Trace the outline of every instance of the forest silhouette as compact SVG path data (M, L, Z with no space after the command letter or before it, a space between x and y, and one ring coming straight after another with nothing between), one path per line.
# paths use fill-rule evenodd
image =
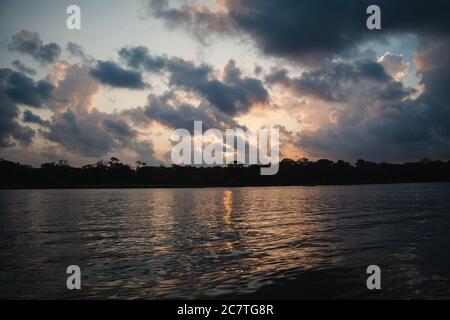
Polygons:
M80 167L73 167L65 160L43 164L38 168L18 163L0 159L0 188L90 188L113 187L200 187L241 186L272 186L346 184L404 183L413 182L450 182L450 161L434 161L426 159L418 162L398 164L384 163L375 163L359 159L354 165L341 160L336 162L325 159L310 161L305 158L298 160L285 159L281 161L278 174L271 176L260 176L260 165L247 166L236 163L223 167L163 166L149 166L145 163L139 162L133 167L113 157L109 162L100 161Z

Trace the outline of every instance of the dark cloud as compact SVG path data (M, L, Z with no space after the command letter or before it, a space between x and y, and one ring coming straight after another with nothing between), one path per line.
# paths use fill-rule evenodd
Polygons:
M263 69L261 66L257 65L256 65L254 69L254 74L258 76L262 74L264 70Z
M437 133L427 118L431 111L428 106L421 105L419 101L406 101L394 104L384 105L379 110L372 110L372 114L357 120L352 119L352 112L346 112L340 115L341 119L338 123L325 126L316 131L310 131L306 130L300 133L298 145L309 154L318 157L330 157L334 159L345 159L354 161L360 158L375 161L391 161L398 162L419 160L423 158L444 159L450 159L450 136Z
M224 0L220 9L194 4L186 4L176 7L163 0L152 0L149 6L150 13L174 28L180 27L194 34L205 44L211 34L248 37L264 54L285 58L290 62L302 64L302 74L294 75L292 70L280 68L265 75L266 84L279 86L310 102L320 100L331 106L330 122L313 131L305 130L297 134L280 127L284 143L292 142L317 157L403 161L413 159L450 157L450 93L448 89L450 66L448 61L450 20L447 16L450 8L450 2L441 0L419 1L382 0L377 2L382 10L382 31L370 31L365 28L367 6L374 3L368 0L342 1L287 0L280 3L268 0ZM255 104L268 104L270 97L261 80L246 76L232 59L220 73L212 66L161 55L152 55L146 47L127 47L119 50L119 56L128 69L110 61L95 61L76 43L68 42L66 51L82 60L80 65L62 65L54 73L64 75L63 80L52 79L56 88L46 81L36 81L26 76L36 73L18 60L12 62L18 72L8 69L0 69L0 146L10 146L16 143L30 144L35 132L23 123L41 124L40 136L72 153L96 158L121 149L131 149L140 155L153 154L151 141L139 141L139 133L129 123L145 126L154 121L167 127L192 129L194 120L202 120L205 129L239 127L233 117L247 113ZM169 92L162 95L150 95L146 106L126 110L117 115L99 112L92 104L101 83L114 87L141 89L147 87L142 75L143 71L155 73L168 80ZM402 78L409 68L401 55L387 52L380 60L358 50L372 41L383 41L391 37L397 39L412 33L421 45L415 59L423 92L404 87ZM9 50L27 54L42 63L54 63L59 57L62 49L55 43L44 44L38 33L22 30L12 37L8 43ZM47 106L55 113L50 120L44 120L29 110L20 115L20 104L37 108ZM266 71L258 66L254 72L262 77ZM186 103L184 93L194 98Z
M203 102L198 105L194 105L182 102L177 98L177 94L173 91L169 91L161 95L150 94L148 97L148 104L144 107L139 107L122 112L123 116L133 119L136 126L147 126L153 122L156 122L170 129L185 129L194 135L194 121L201 121L203 131L210 129L220 129L223 133L227 129L238 129L247 130L247 128L239 124L231 117L221 112L215 107ZM170 163L170 151L164 155L166 161ZM243 140L242 143L246 144L246 148L250 147L247 142ZM241 137L234 138L240 141Z
M448 58L448 53L450 50L450 38L445 40L432 38L425 43L419 51L416 57L416 63L419 69L418 73L421 77L421 82L424 87L424 93L416 100L419 105L425 106L426 115L424 117L431 130L448 138L450 135L450 91L447 86L450 80L450 62Z
M162 162L156 159L155 154L153 142L150 140L143 140L139 141L132 141L130 145L130 149L132 149L137 155L139 161L144 162L148 165L160 165L163 163Z
M91 70L89 66L80 64L68 65L66 62L55 66L56 73L63 69L63 77L56 82L56 87L51 98L45 103L54 114L49 120L44 120L29 111L24 111L23 121L42 125L39 131L41 137L52 143L59 153L68 153L75 157L102 157L112 153L119 153L125 150L126 154L134 154L149 162L154 159L153 147L150 141L144 140L139 140L139 133L128 124L126 116L101 112L94 108L95 97L99 91L99 84L91 75Z
M230 117L222 113L214 107L204 102L196 106L188 103L181 102L173 91L169 91L159 96L151 93L148 97L148 104L144 107L138 107L133 109L125 110L122 114L130 119L138 126L146 126L153 121L157 122L171 129L176 129L181 128L193 131L194 121L202 121L204 130L212 128L224 129L229 128L238 127L238 124Z
M223 110L230 110L229 114L240 113L245 113L250 109L252 105L257 103L264 104L268 103L269 99L269 95L262 82L258 79L242 76L241 70L237 68L234 60L230 60L224 70L224 86L226 90L220 86L212 85L210 90L206 89L205 95L209 97L209 101ZM214 91L215 88L218 91Z
M174 59L168 68L171 72L170 80L170 84L199 94L224 113L231 116L247 113L253 105L258 103L263 104L268 103L269 95L261 81L253 78L243 77L240 70L236 67L235 63L232 59L225 68L223 81L211 77L212 70L205 65L195 66L191 63L182 60Z
M169 59L164 56L155 56L151 55L149 49L140 45L135 47L127 47L121 48L118 53L120 57L126 62L128 66L137 69L141 69L149 71L160 71L166 66Z
M5 99L0 92L0 147L10 147L15 145L14 141L18 141L22 145L26 146L31 145L32 139L35 135L35 131L28 127L23 126L16 121L18 117L20 112L17 106Z
M152 56L146 48L142 47L135 47L133 48L123 48L118 52L121 57L129 67L137 68L152 72L157 72L164 71L168 72L170 85L198 94L225 114L232 116L248 112L254 104L266 104L269 100L269 95L262 82L258 79L243 76L241 70L237 68L234 60L230 60L224 70L224 75L222 81L214 77L213 67L205 64L195 65L194 63L178 58L170 58L162 56Z
M90 74L99 81L103 84L113 87L135 89L142 89L148 86L143 80L140 72L132 70L127 70L122 68L114 62L110 61L98 61L95 67L91 69Z
M366 89L371 96L375 96L378 99L390 100L395 99L402 99L412 94L415 90L408 88L404 88L402 83L395 80L388 74L380 63L370 60L358 60L354 62L338 62L328 64L319 69L304 72L297 78L293 78L289 77L287 69L273 70L270 74L266 75L266 81L270 84L275 84L280 85L288 89L295 94L301 96L312 96L326 101L337 102L342 102L346 101L355 94L355 91L361 91L362 87Z
M40 81L36 82L30 78L20 73L7 68L0 68L0 147L5 147L14 146L16 141L25 146L30 145L35 134L34 130L26 126L21 125L18 120L20 111L17 105L22 104L38 108L43 106L43 104L51 98L54 87L45 81Z
M383 101L385 92L379 93L379 98L370 97L371 104L359 103L361 99L349 104L347 108L340 111L335 122L316 131L304 131L300 134L298 145L311 154L321 157L326 156L336 158L354 159L362 158L380 161L399 161L418 160L425 157L431 158L450 159L450 94L446 85L450 79L450 62L444 57L450 48L450 42L437 39L431 39L419 50L416 61L424 91L417 99L401 99L395 93L390 101Z
M3 93L3 94L16 103L23 104L38 108L42 106L45 102L51 98L54 90L54 86L46 81L42 80L36 82L32 79L23 74L4 67L3 69L0 69L0 77L1 85L0 89Z
M62 51L58 44L52 43L44 44L37 32L33 32L26 30L20 30L16 35L12 36L8 44L9 50L19 52L25 54L31 55L34 59L42 63L46 64L50 64L56 62L60 55Z
M18 60L14 60L12 63L12 64L18 72L30 75L31 76L37 75L36 74L36 70L28 67L20 61Z
M222 10L214 10L192 4L177 7L164 0L149 1L149 10L153 17L162 19L171 25L193 32L198 38L207 38L211 33L236 36L244 35L250 38L264 54L290 59L310 68L299 76L290 76L286 69L275 70L267 76L268 83L281 85L298 95L304 95L332 103L340 103L340 108L333 111L333 122L314 131L303 130L297 144L310 153L321 157L364 158L382 160L405 160L426 157L449 158L450 102L448 86L450 72L448 60L450 21L447 14L450 10L450 2L443 0L420 1L382 0L375 3L369 0L339 1L288 0L281 3L269 0L224 0ZM418 98L412 98L413 90L404 87L400 81L406 71L406 67L401 56L392 54L385 55L380 61L362 59L360 47L374 41L381 41L414 34L422 46L416 61L424 91ZM366 27L366 9L371 3L380 6L382 13L382 31L369 31ZM228 26L221 29L220 24Z
M123 140L133 138L137 135L137 132L130 127L124 120L118 119L107 118L103 120L103 125L106 130L112 133L116 136Z
M70 53L71 56L80 58L84 63L86 63L90 64L95 62L95 59L91 56L85 52L84 48L80 45L76 43L72 42L69 41L66 46L66 50Z
M179 8L170 8L167 0L154 0L148 2L148 12L154 16L164 20L169 28L183 27L196 36L198 40L205 44L207 43L210 36L213 32L218 33L224 33L231 34L235 32L237 28L234 24L234 22L227 14L214 12L207 7L196 4L195 6L187 4L183 5Z
M343 53L370 35L365 27L365 12L367 1L353 1L349 2L331 1L296 1L289 0L280 5L272 1L265 0L261 1L236 1L225 1L229 12L229 17L240 30L251 36L262 51L268 54L310 61L325 58L335 53Z
M28 110L27 110L23 112L23 122L27 123L31 123L38 124L42 126L47 126L49 125L49 121L44 120L39 116L35 114Z
M71 152L78 153L85 156L96 157L102 156L111 150L115 147L115 141L106 131L99 128L97 119L94 117L85 117L81 120L77 114L72 111L69 111L53 116L49 127L49 131L41 131L42 136L50 141L55 142L64 147Z
M110 154L124 153L128 158L131 152L136 155L137 159L152 164L159 164L155 157L153 143L149 140L139 140L137 131L130 127L125 120L117 115L104 113L95 109L88 113L78 114L70 110L65 112L55 114L52 118L50 123L45 130L40 130L40 133L43 138L55 143L72 154L92 158L100 158Z
M285 0L282 4L271 0L226 0L222 2L226 10L216 11L196 5L184 5L180 7L170 7L167 0L150 0L148 10L153 17L162 19L170 25L191 31L200 39L205 39L212 33L231 35L245 34L251 37L260 49L267 54L302 60L304 62L312 62L330 58L336 55L346 54L356 49L359 44L401 33L413 33L420 34L429 33L448 34L450 24L447 14L450 9L450 2L443 0L421 1L410 1L406 4L403 0L382 0L375 2L382 8L382 32L366 30L366 8L374 3L370 0L344 1Z
M202 121L204 130L211 128L224 128L229 125L236 124L232 119L224 115L205 104L200 104L199 106L195 106L186 103L172 104L164 97L160 97L152 95L149 97L149 101L148 105L145 109L145 115L150 118L161 123L170 128L183 128L192 131L194 123L194 121Z
M50 141L57 143L71 152L80 154L89 157L100 157L116 149L127 147L130 140L134 139L137 133L122 120L118 119L113 115L102 113L94 109L90 113L78 114L71 110L64 112L55 114L52 118L47 130L41 130L41 135Z

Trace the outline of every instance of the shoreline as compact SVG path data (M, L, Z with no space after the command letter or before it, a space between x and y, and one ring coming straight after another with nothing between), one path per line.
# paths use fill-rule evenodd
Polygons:
M329 183L307 184L291 184L257 185L207 185L203 186L191 185L85 185L63 186L52 186L48 185L34 186L0 186L0 190L56 190L87 189L195 189L218 188L263 188L278 187L276 188L285 187L306 187L329 186L353 186L376 185L412 184L420 184L437 183L448 184L450 181L400 181L396 182L372 182L350 183Z

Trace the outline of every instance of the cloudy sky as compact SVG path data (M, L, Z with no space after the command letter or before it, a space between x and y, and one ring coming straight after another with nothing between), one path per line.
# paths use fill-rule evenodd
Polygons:
M175 128L192 129L194 120L202 120L204 129L246 128L255 130L268 126L280 128L282 157L315 159L324 158L352 161L361 158L373 161L415 161L423 158L450 159L450 55L450 2L445 0L415 1L370 1L302 0L282 1L256 0L154 1L84 0L73 1L57 0L0 0L0 157L33 165L65 158L76 166L115 156L131 164L138 160L152 164L167 163L172 143L170 137ZM379 5L382 13L382 30L366 29L366 8L373 3ZM66 25L66 7L75 3L81 7L81 30L67 30Z

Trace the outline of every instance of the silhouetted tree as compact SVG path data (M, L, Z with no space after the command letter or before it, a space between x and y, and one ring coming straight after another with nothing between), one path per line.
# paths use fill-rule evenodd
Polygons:
M283 159L280 163L278 174L271 176L260 176L261 165L246 166L239 163L234 163L228 166L202 167L172 165L168 167L162 166L149 166L144 162L138 162L134 169L123 163L116 157L112 157L108 163L100 161L77 168L73 167L65 160L60 160L56 162L43 163L40 168L36 168L18 163L0 159L0 187L81 187L88 186L93 187L162 186L253 186L286 185L345 184L411 182L450 181L450 161L435 161L427 159L414 163L395 164L383 163L375 163L359 159L354 166L347 162L340 160L336 162L326 159L321 159L315 162L303 158L295 161L291 159Z

